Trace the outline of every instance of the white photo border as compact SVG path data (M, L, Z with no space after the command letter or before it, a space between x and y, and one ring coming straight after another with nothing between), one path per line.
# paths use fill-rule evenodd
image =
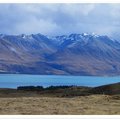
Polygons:
M0 115L0 120L26 120L30 119L34 120L32 119L37 120L57 120L55 119L64 120L62 119L69 120L76 120L80 119L81 120L86 120L84 119L89 120L87 119L91 120L95 120L93 119L97 120L101 119L104 120L109 119L111 120L118 119L120 120L120 115ZM72 3L70 4L75 3L97 3L95 4L100 3L120 3L120 0L0 0L0 4L5 3L32 3L30 4L35 3Z

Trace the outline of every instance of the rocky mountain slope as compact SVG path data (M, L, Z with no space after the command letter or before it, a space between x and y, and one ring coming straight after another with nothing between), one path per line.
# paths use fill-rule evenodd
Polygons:
M23 35L5 35L1 34L0 37L0 73L14 73L35 74L50 74L71 75L92 75L105 76L120 75L120 43L117 41L112 39L107 36L100 36L100 35L81 33L83 34L75 34L51 37L40 34Z

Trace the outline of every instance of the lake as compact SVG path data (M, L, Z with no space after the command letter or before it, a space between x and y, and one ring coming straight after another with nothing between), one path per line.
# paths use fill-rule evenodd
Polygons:
M108 84L120 82L120 76L114 77L100 77L84 76L68 76L52 75L29 75L13 74L0 74L0 88L17 88L19 86L41 86L45 87L53 85L53 86L64 85L71 85L84 86L88 86L92 87Z

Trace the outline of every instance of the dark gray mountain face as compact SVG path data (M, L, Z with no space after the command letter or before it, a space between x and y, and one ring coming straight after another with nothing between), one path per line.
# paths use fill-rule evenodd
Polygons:
M117 41L113 40L106 36L92 35L87 34L83 33L84 34L75 34L59 36L51 37L45 36L41 34L23 35L25 34L19 35L5 35L1 34L0 37L0 73L10 73L31 74L50 74L71 75L82 75L107 76L120 75L120 43Z

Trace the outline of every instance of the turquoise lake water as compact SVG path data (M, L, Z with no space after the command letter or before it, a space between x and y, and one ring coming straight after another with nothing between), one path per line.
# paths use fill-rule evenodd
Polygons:
M92 87L108 84L120 82L120 76L114 77L100 77L84 76L67 76L51 75L26 75L10 74L0 74L0 88L17 88L19 86L43 86L45 87L53 85L53 86L64 85L71 85L84 86L88 86Z

